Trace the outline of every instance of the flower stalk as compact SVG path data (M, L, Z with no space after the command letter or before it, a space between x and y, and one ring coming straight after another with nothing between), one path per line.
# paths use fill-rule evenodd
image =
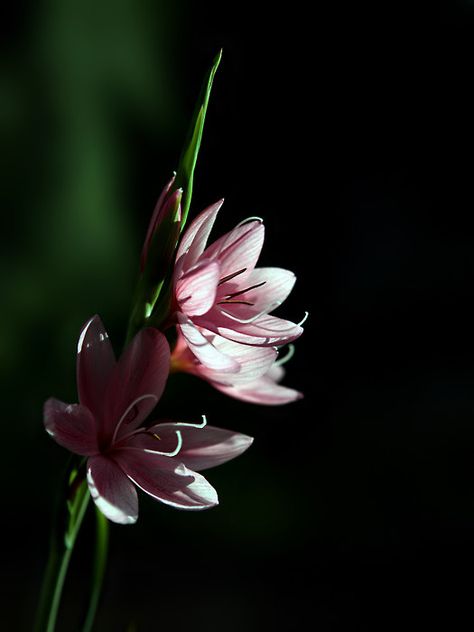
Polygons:
M88 609L83 627L81 632L89 632L92 630L99 601L107 564L109 533L109 524L107 520L100 510L96 507L96 537L94 555L94 565L92 581L92 589Z
M82 463L77 458L73 458L67 469L66 476L66 490L59 500L56 510L56 518L51 536L49 556L43 583L34 632L54 632L64 584L75 543L89 503L90 497L85 478L85 470Z

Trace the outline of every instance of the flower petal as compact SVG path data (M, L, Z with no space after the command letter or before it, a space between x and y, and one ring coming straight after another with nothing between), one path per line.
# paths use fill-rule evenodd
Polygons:
M144 270L150 245L154 234L162 219L164 213L163 209L166 198L176 177L174 175L164 188L156 204L148 226L146 237L143 245L140 262L141 273Z
M96 505L109 520L121 524L131 524L137 521L138 513L138 499L135 487L126 475L114 461L104 456L95 456L88 459L87 481L91 495Z
M133 447L114 450L114 455L121 467L135 484L149 495L164 503L177 508L186 509L203 509L214 506L218 503L217 493L204 477L187 469L178 459L150 454Z
M251 382L268 372L279 354L274 347L263 347L244 345L231 341L216 335L213 340L213 344L219 351L236 360L239 364L240 368L239 372L230 375L210 368L201 364L196 364L190 365L190 371L203 377L208 380L235 385Z
M304 397L301 393L293 389L276 384L268 375L260 378L252 383L235 386L227 386L217 383L213 383L214 387L223 393L236 399L256 404L269 405L281 405L295 401Z
M178 328L185 338L189 348L202 364L212 369L227 373L232 372L237 373L240 369L240 365L236 360L219 351L212 343L185 315L177 312Z
M210 323L206 323L209 328L213 327L218 334L231 340L245 344L265 346L280 346L291 342L298 338L304 331L301 326L290 321L269 315L264 315L257 319L252 323L240 323L222 313L222 319L214 324Z
M167 340L163 334L154 328L147 328L142 330L137 334L121 356L110 379L106 394L107 420L106 433L109 438L115 433L118 423L120 426L116 433L118 438L137 428L155 406L162 394L168 377L170 364L170 352Z
M184 256L183 269L185 271L195 264L205 248L208 238L213 226L218 212L224 201L223 199L207 208L196 217L184 234L177 250L177 260Z
M87 407L77 404L67 404L51 397L46 402L44 406L44 423L46 431L51 435L58 444L76 454L88 456L98 453L97 429L93 415Z
M290 293L296 280L294 273L288 270L274 267L255 268L242 282L238 276L234 282L222 284L219 288L218 301L225 301L229 295L231 297L227 300L246 301L253 304L250 306L246 306L230 303L224 307L229 311L244 318L264 312L270 312L283 303ZM239 312L243 307L247 307L243 312ZM235 298L231 295L238 292ZM249 291L241 291L249 287Z
M220 465L242 454L253 443L253 438L246 435L219 428L208 426L203 428L190 426L189 424L172 423L160 423L153 426L149 429L147 434L141 434L134 437L135 444L154 449L167 450L171 451L176 444L176 431L180 432L182 437L183 445L176 458L180 460L190 470L199 471ZM158 441L153 437L159 437Z
M102 418L104 396L109 378L116 364L114 353L106 331L100 317L95 315L82 328L77 347L77 383L80 403L88 408L97 419Z
M178 280L176 287L176 297L184 314L191 316L204 314L210 310L215 301L220 272L220 265L216 262L203 261Z
M264 225L260 220L255 220L238 226L220 238L204 251L203 256L207 259L212 259L217 258L221 266L221 277L224 278L241 270L246 270L237 277L242 281L248 276L255 266L259 257L264 241Z

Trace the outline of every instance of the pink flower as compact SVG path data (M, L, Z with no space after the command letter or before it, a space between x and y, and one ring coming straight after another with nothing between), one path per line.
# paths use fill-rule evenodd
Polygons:
M77 373L79 404L67 404L51 398L44 405L44 422L47 432L62 446L77 454L87 457L87 482L93 500L106 517L117 523L127 524L135 522L138 516L137 487L163 503L182 509L202 509L216 505L218 501L216 491L197 471L220 464L241 454L252 442L251 437L208 426L167 422L145 427L141 425L161 397L169 373L170 357L169 346L163 334L152 328L141 330L135 337L117 363L106 332L99 317L95 315L83 328L78 342Z
M185 233L178 247L174 279L176 311L178 326L192 352L204 366L218 371L234 373L240 369L236 359L221 352L203 332L208 331L234 342L257 346L279 346L297 339L303 331L302 326L269 314L285 300L294 285L295 277L292 272L278 268L255 268L264 240L264 227L260 218L250 218L207 247L207 241L218 212L222 204L222 200L204 211L195 219Z
M186 372L206 380L214 387L225 394L237 399L257 404L272 405L279 405L289 403L302 398L302 394L295 390L278 384L284 376L284 370L281 365L286 359L277 362L278 351L272 347L254 347L233 342L217 335L201 332L218 351L238 362L239 370L235 373L228 373L207 367L198 360L190 350L183 335L178 334L178 340L171 356L171 372Z

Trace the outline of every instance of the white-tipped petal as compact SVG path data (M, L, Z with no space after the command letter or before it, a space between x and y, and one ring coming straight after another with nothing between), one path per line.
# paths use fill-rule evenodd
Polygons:
M109 520L121 524L133 524L138 518L138 501L136 489L130 480L115 462L103 455L89 458L87 473L87 482L93 501L100 510Z

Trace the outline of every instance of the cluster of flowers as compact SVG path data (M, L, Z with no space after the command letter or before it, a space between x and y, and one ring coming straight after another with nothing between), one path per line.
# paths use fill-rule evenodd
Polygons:
M288 403L302 396L296 391L278 384L283 375L277 349L295 340L303 331L302 326L269 314L288 297L296 279L292 272L278 268L255 268L265 238L262 219L249 218L208 246L208 238L222 204L221 200L203 211L183 234L173 255L174 269L169 283L171 295L161 327L144 326L133 338L117 362L106 331L99 317L95 316L86 323L80 334L77 351L77 380L79 404L67 404L52 398L44 404L44 427L57 443L74 453L86 457L87 482L94 502L109 520L124 524L134 523L138 516L137 487L161 502L181 509L203 509L218 504L216 491L199 472L230 460L245 451L253 439L243 434L208 426L205 418L198 424L165 421L143 425L162 395L170 372L187 372L202 378L227 395L249 402L271 405ZM173 179L165 188L154 211L142 251L140 270L145 271L154 238L171 214L176 222L180 223L180 190L172 191ZM165 333L172 331L172 351Z

